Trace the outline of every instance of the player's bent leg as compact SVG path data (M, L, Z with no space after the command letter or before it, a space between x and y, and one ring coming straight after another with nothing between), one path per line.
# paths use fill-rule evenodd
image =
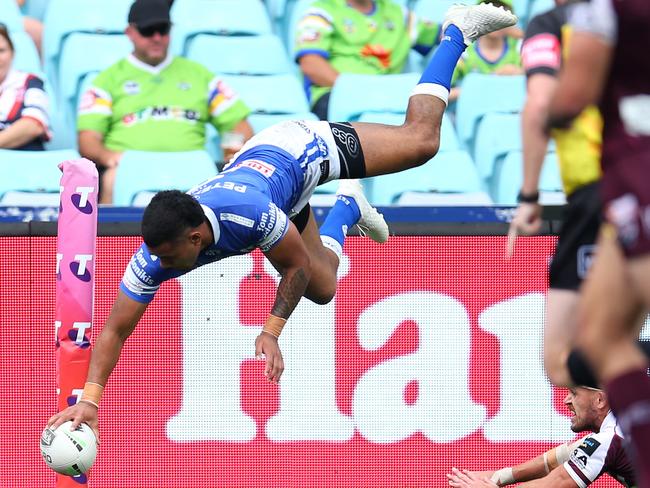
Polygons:
M513 25L517 22L516 16L504 9L488 4L481 4L468 6L458 5L452 7L447 11L442 29L443 37L418 84L414 89L409 101L405 123L400 127L354 123L366 159L366 176L374 176L402 171L422 164L434 157L438 150L440 129L443 114L447 104L453 72L460 57L467 46L482 35Z
M337 284L337 272L339 264L339 256L334 252L324 246L313 212L314 211L310 211L309 219L301 235L310 256L311 266L311 278L305 293L305 297L317 304L325 304L330 302L335 295Z
M567 361L571 348L576 326L576 314L579 298L578 292L573 290L555 289L549 289L546 300L546 316L544 328L544 366L548 377L552 384L562 387L572 386L572 380L567 368Z

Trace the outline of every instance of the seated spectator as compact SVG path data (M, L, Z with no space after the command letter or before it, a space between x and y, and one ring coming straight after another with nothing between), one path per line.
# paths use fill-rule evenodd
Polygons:
M468 73L475 72L484 74L513 75L523 74L520 56L520 40L522 33L519 28L512 27L490 33L481 37L466 49L457 66L452 81L452 88L449 98L450 103L455 101L460 94L460 82ZM501 6L512 11L512 0L481 0L477 3L491 3L497 6Z
M23 21L24 29L32 39L38 51L39 55L42 55L42 40L44 27L42 22L35 18L27 16L23 16ZM27 0L16 0L19 7L23 7Z
M112 203L115 174L124 150L161 151L186 151L203 149L206 142L206 124L211 122L220 133L231 132L242 134L245 141L254 134L246 118L250 110L229 87L200 64L168 53L171 25L168 0L138 0L131 6L126 33L134 47L133 53L101 72L81 99L78 117L78 140L80 154L95 162L100 172L100 203ZM223 154L228 161L233 153Z
M440 28L438 24L418 20L412 12L391 0L317 0L306 12L298 24L296 36L296 59L304 76L312 110L322 121L327 118L330 91L340 73L371 74L396 74L404 70L411 47L425 56L439 40Z
M44 81L34 75L13 69L14 47L6 28L0 25L0 148L24 150L43 150L45 141L49 140L48 96L44 90Z

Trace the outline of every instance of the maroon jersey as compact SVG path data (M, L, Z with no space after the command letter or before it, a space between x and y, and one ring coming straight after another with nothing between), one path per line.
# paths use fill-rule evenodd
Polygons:
M587 30L601 36L615 48L611 68L600 106L604 121L602 157L603 173L602 194L606 209L605 217L617 227L620 240L628 255L650 254L650 169L650 56L646 55L650 47L650 0L592 0L590 4L576 6L572 20L578 30Z

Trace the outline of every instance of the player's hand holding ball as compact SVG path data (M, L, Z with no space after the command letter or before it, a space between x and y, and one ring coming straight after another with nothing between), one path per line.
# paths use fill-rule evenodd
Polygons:
M40 447L42 456L47 465L58 473L71 476L76 476L87 472L94 463L97 452L97 440L93 429L86 423L77 424L74 428L73 422L68 420L55 427L51 426L46 427L40 437Z

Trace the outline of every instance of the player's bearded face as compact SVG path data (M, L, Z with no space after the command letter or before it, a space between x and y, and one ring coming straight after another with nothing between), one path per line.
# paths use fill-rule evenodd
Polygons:
M570 390L564 402L572 413L571 422L571 430L574 432L581 432L587 430L594 430L594 426L596 413L594 407L592 394L587 390L580 388Z

